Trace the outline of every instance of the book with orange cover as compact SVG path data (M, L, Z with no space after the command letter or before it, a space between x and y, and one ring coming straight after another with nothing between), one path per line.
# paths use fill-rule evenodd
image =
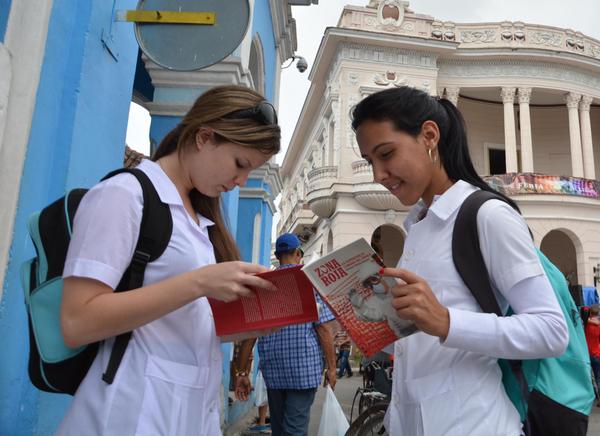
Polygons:
M256 274L260 277L271 282L277 287L277 291L258 288L251 288L254 294L249 297L242 297L235 301L226 303L221 301L208 298L212 311L217 335L223 337L261 330L266 330L293 324L297 324L316 321L318 317L317 307L313 287L311 283L302 271L301 266L297 266ZM237 336L236 340L243 336Z
M370 356L399 339L418 331L412 322L399 318L391 304L392 300L391 289L395 284L394 278L380 276L379 272L384 265L380 258L366 241L361 238L322 257L305 265L303 269L323 299L330 307L338 320L358 347L366 356Z

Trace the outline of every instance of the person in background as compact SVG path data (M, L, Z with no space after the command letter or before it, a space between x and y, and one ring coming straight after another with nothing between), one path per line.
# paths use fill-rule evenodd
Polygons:
M600 358L600 306L597 304L592 304L589 309L589 317L586 324L585 329L586 340L588 347L595 384L596 398L599 400L598 405L600 407Z
M327 366L326 381L334 389L336 382L336 369L332 330L330 325L335 316L323 302L317 292L313 290L317 304L319 315L318 321L314 322L287 326L273 334L261 337L258 341L259 368L262 372L267 389L272 434L275 436L290 435L298 436L307 434L310 417L310 409L323 374L323 356ZM295 234L285 233L277 238L275 245L275 254L280 264L279 268L287 268L301 264L303 253L300 240ZM236 397L241 400L247 399L251 389L249 374L244 371L236 371ZM250 339L243 342L236 363L236 368L245 368L256 339Z
M346 373L348 377L353 377L352 369L349 362L349 358L351 349L351 341L346 330L342 327L336 332L334 338L334 343L338 351L338 359L339 363L338 378L342 378Z

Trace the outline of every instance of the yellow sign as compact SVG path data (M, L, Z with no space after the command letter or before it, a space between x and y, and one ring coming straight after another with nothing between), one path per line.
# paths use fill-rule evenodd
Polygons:
M158 23L181 24L190 24L213 25L216 23L216 13L212 12L188 12L148 10L130 10L126 12L125 20L140 23Z

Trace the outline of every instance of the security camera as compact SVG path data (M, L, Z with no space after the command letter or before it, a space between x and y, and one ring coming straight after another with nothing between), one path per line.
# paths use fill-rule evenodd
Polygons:
M302 73L306 71L308 67L308 64L305 58L301 56L296 56L297 61L296 66L299 72Z

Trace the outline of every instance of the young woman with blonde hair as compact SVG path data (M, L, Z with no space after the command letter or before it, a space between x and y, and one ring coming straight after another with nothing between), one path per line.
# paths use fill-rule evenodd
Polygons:
M65 341L71 348L103 340L95 360L80 386L58 431L59 435L132 435L136 434L203 435L220 435L220 401L222 358L207 297L229 302L250 293L249 286L273 288L271 284L253 275L268 269L261 266L240 262L237 248L225 225L221 211L220 194L245 184L251 171L262 165L280 149L280 132L274 107L257 93L241 86L224 86L209 90L200 96L179 124L161 142L152 160L143 160L138 168L147 175L163 203L168 204L173 223L171 237L163 254L146 267L143 286L126 292L113 292L131 261L140 230L143 202L141 185L131 174L118 174L96 185L84 197L75 217L73 233L64 270L64 286L61 318ZM129 330L133 332L113 382L109 384L102 380L112 348L112 338Z

